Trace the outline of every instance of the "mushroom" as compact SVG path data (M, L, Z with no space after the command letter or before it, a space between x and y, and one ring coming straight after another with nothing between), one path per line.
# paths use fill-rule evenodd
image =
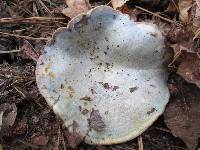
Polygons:
M128 15L123 14L107 6L100 6L93 9L86 14L79 15L71 20L66 28L61 28L56 31L52 39L45 47L45 54L41 55L37 63L36 72L36 79L39 90L53 110L64 122L70 133L77 134L88 144L110 145L111 144L121 143L135 138L143 132L162 114L169 99L169 93L166 82L167 78L167 73L165 63L169 57L168 53L164 47L164 41L160 30L153 23L133 22Z

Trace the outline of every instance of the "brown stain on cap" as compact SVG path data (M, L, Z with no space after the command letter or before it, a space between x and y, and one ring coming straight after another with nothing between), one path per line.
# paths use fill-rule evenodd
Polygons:
M69 97L72 98L73 98L75 92L72 86L70 85L71 86L67 86L67 92Z

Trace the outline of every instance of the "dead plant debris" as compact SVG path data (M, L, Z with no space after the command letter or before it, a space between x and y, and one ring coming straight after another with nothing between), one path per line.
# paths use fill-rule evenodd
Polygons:
M68 7L63 10L62 13L67 16L71 18L72 18L81 13L82 13L86 12L92 8L89 2L89 0L65 0Z
M191 83L196 84L200 89L200 59L198 55L197 54L189 53L185 53L184 57L179 67L178 66L178 70L177 73L182 76L185 80Z
M113 150L133 149L156 150L164 150L168 149L175 150L191 149L199 148L198 139L200 136L200 130L199 126L200 122L199 102L200 72L200 18L200 4L199 0L144 0L140 1L118 0L34 0L29 1L25 0L0 0L0 99L0 125L2 130L0 132L0 149L70 149L70 147L78 149L95 149L102 150L106 149ZM107 146L92 146L82 143L77 132L72 135L63 127L61 122L47 105L45 100L38 91L35 81L35 61L37 61L39 55L43 53L44 46L55 30L60 27L66 27L69 19L83 12L86 12L94 6L98 6L102 4L107 4L131 16L136 21L150 21L159 24L166 23L168 27L166 35L165 46L174 50L174 58L169 67L170 78L169 81L169 86L171 97L171 101L168 106L164 115L159 118L157 122L137 139L122 144ZM187 148L182 141L186 142ZM63 9L65 15L61 14ZM184 80L179 77L182 76Z
M14 103L10 104L8 103L4 103L0 105L0 134L4 134L2 133L7 131L5 130L7 130L11 127L12 127L15 121L17 114L17 108L15 104Z
M194 85L188 84L184 84L180 83L179 85L176 85L179 90L176 94L176 96L173 95L169 104L164 114L165 120L165 122L171 131L174 136L179 137L185 142L190 150L195 150L196 147L198 143L198 139L200 136L200 125L199 127L200 119L200 103L199 99L200 95L200 89L198 88Z

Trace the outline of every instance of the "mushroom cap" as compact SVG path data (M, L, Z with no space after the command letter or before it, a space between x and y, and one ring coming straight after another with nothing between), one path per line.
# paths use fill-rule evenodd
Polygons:
M162 114L169 99L169 93L166 82L167 78L167 73L165 65L165 61L169 58L163 43L164 43L163 36L157 27L151 23L140 23L131 21L129 16L121 13L107 6L100 6L93 9L86 14L82 14L72 19L67 28L61 28L56 31L51 41L45 46L45 54L41 55L37 63L36 72L36 79L38 87L41 93L57 115L63 120L70 133L79 135L87 144L99 144L106 145L120 143L130 140L138 136L144 131Z

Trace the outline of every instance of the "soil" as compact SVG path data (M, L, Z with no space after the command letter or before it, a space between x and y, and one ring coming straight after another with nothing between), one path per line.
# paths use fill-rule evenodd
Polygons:
M66 26L70 18L62 14L62 10L66 7L65 0L5 0L0 0L0 84L0 106L4 104L8 105L10 104L7 114L7 120L12 124L7 125L0 135L0 149L11 150L14 149L18 150L35 149L55 149L64 150L68 149L91 150L130 150L139 149L139 145L138 138L132 140L128 142L116 145L104 146L91 146L80 142L80 140L75 137L68 134L67 129L63 126L62 122L53 112L39 92L35 80L35 72L36 62L40 54L43 54L43 49L51 35L57 28ZM144 150L184 150L188 149L184 142L180 138L176 137L167 126L165 122L164 116L161 116L150 128L141 135ZM171 95L174 97L170 99L170 104L178 96L180 100L180 95L175 94L182 91L179 85L190 86L181 76L176 73L181 60L178 59L174 65L169 67L169 78L168 82ZM127 3L127 7L122 8L121 11L125 13L131 14L131 18L138 21L145 20L153 20L159 24L160 24L160 19L154 17L150 14L135 9L133 3ZM92 7L104 4L108 4L109 0L89 0ZM162 12L166 9L164 4L149 8L153 11L158 11ZM104 124L101 120L101 115L99 120L98 117L94 117L98 124L96 128L103 128ZM169 35L167 40L170 44L177 40L173 35ZM166 13L167 16L172 19L177 17L177 13ZM52 20L48 19L47 17L56 17L62 19ZM129 92L134 92L138 88L132 87ZM170 23L164 21L163 25L169 26ZM17 110L16 113L11 113L16 106ZM9 20L2 20L2 18L13 18ZM44 17L41 19L29 17L39 17L37 16ZM83 100L92 100L89 98L83 98ZM140 7L148 8L145 4ZM110 88L109 85L104 85L106 88ZM194 88L198 92L199 92L199 88ZM119 87L114 87L114 91ZM31 18L29 19L22 19L24 18ZM5 33L11 33L9 35ZM14 118L14 123L12 123ZM200 145L200 140L198 144Z

